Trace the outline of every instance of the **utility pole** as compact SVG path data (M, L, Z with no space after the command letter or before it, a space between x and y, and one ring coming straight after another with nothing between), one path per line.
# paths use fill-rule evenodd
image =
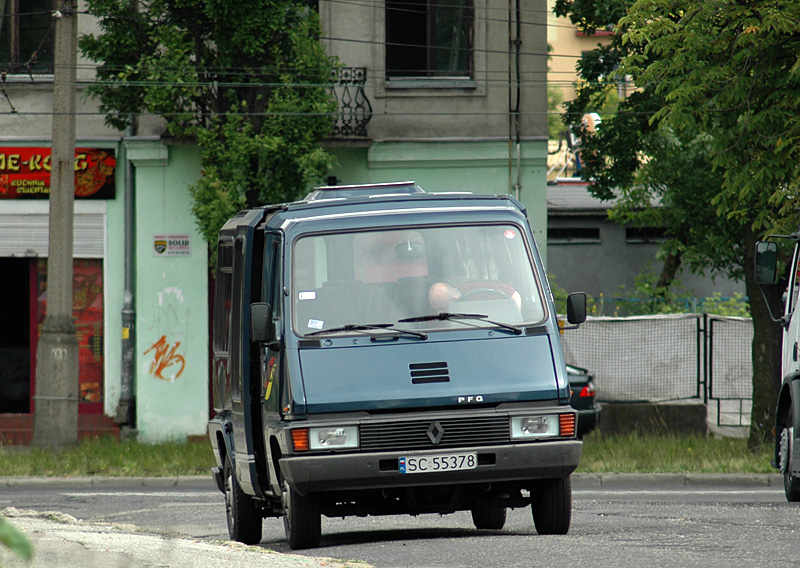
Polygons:
M76 99L77 27L76 0L58 0L59 4L54 13L55 25L53 122L50 195L47 312L37 350L36 386L33 446L62 447L78 442L78 401L79 397L78 352L79 348L73 316L73 253L75 149L76 128L75 123Z

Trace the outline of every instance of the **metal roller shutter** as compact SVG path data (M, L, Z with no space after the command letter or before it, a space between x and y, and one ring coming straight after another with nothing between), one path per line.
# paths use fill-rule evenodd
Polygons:
M0 257L20 256L25 257L48 257L49 223L49 215L38 213L13 213L11 214L0 214ZM105 213L76 213L74 217L74 258L104 258L105 228Z

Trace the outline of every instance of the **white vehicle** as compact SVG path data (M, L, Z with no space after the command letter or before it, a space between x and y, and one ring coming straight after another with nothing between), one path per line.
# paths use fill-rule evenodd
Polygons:
M783 326L782 366L782 383L778 397L775 418L775 453L772 465L779 468L784 478L784 487L787 501L800 502L800 437L797 432L800 425L800 311L796 309L800 298L800 232L789 235L773 235L767 238L777 238L790 239L795 243L787 295L783 315L777 318L771 314L773 319ZM777 273L777 246L775 242L758 242L756 246L755 271L755 281L762 286L775 284Z

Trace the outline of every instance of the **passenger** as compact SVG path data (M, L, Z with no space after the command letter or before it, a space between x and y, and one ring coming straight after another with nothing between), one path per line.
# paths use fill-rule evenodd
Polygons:
M498 299L502 296L512 299L518 310L521 310L521 296L514 288L507 284L491 281L469 281L455 287L445 282L436 282L429 288L429 302L432 308L437 311L446 310L451 302L461 300L465 295L475 300Z

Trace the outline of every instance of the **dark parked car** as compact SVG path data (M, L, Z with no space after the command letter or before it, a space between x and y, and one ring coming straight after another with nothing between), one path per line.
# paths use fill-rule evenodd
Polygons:
M597 401L595 386L592 381L593 377L586 369L567 364L567 370L572 393L570 403L573 408L578 411L578 420L577 433L578 437L582 437L597 427L600 418L601 406Z

